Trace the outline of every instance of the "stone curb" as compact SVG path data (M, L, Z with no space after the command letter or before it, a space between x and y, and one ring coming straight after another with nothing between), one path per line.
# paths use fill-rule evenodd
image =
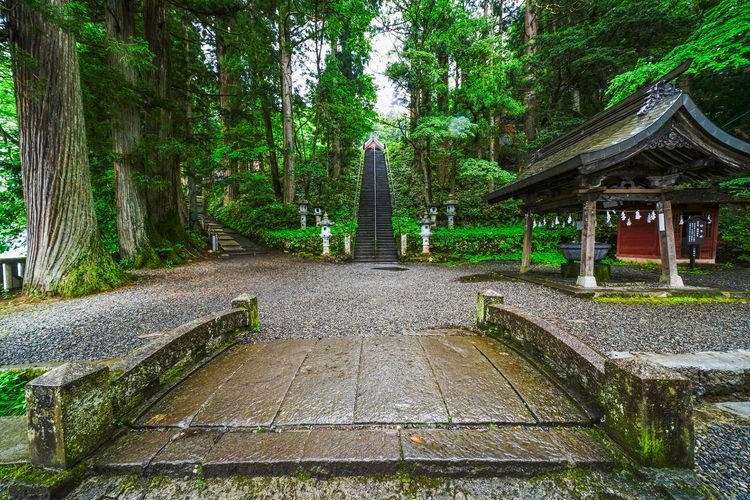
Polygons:
M648 352L614 352L609 354L611 358L635 358L676 371L693 382L695 393L698 397L709 396L721 396L739 393L750 394L750 350L736 350L724 352L712 351L680 354L664 354Z

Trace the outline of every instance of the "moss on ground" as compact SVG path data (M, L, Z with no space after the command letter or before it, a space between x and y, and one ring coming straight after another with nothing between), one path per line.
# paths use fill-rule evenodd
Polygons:
M82 258L75 264L69 268L63 278L49 290L50 293L59 295L66 298L77 297L110 290L122 284L126 280L126 276L115 262L102 250L98 252L94 252Z
M0 466L0 481L11 482L21 482L26 484L42 486L53 488L57 487L68 481L77 482L83 478L87 469L87 465L83 463L71 469L63 471L58 471L48 470L36 467L30 464Z
M593 302L604 303L630 304L667 305L678 305L687 304L691 305L700 304L731 303L745 303L750 302L750 299L730 297L719 295L677 296L667 296L663 297L659 296L645 295L632 296L628 295L615 295L611 296L595 297Z

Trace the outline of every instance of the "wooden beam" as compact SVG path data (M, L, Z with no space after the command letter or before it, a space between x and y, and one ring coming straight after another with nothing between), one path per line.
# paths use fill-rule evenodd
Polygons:
M603 191L603 194L662 194L665 190L661 188L629 188L631 189L623 188L610 188Z
M538 214L554 210L559 208L576 206L580 204L580 197L576 194L568 194L566 195L560 196L542 201L543 202L536 202L528 201L525 206L528 210Z
M676 204L750 204L749 200L740 200L728 193L711 189L702 189L694 189L676 190L668 194L666 197Z
M677 272L675 240L672 208L670 199L669 201L662 195L661 203L657 205L658 217L657 215L658 223L662 271L659 282L673 288L680 288L684 287L683 281Z
M522 255L520 271L521 273L525 273L529 271L531 265L532 243L533 219L533 213L529 210L525 213L524 235L523 240Z
M660 200L660 196L657 194L640 194L628 195L624 194L610 195L605 194L598 197L598 201L607 202L617 201L622 202L657 202Z
M597 204L596 200L591 199L584 202L582 217L581 254L580 270L576 285L586 288L596 288L597 284L594 275L594 263L596 228L596 208Z

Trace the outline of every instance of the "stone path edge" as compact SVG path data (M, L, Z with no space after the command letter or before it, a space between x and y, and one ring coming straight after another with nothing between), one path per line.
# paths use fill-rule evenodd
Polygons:
M600 287L593 289L587 289L571 284L562 283L543 277L525 274L514 271L500 271L496 273L508 279L525 282L553 289L574 297L593 299L594 298L612 296L676 296L684 297L697 296L703 297L707 295L717 297L722 297L740 299L750 298L750 292L703 287L687 287L683 289L671 289L654 286L647 286L634 288Z
M608 470L622 460L622 455L603 443L595 430L574 427L554 428L519 426L452 429L438 428L384 429L349 429L316 428L309 430L287 430L280 432L258 432L242 429L227 431L192 429L182 432L171 429L140 431L125 435L116 445L97 457L93 467L100 473L111 474L161 475L181 477L200 474L204 477L251 476L275 476L296 473L322 477L357 475L386 475L405 470L415 474L441 476L484 476L508 474L522 476L574 467L584 467Z

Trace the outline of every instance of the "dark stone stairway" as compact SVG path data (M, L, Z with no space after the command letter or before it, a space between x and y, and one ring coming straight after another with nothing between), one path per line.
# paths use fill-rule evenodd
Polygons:
M397 253L391 218L392 214L390 194L384 152L377 148L371 148L366 151L364 161L359 202L358 227L354 252L354 261L359 262L397 262Z

